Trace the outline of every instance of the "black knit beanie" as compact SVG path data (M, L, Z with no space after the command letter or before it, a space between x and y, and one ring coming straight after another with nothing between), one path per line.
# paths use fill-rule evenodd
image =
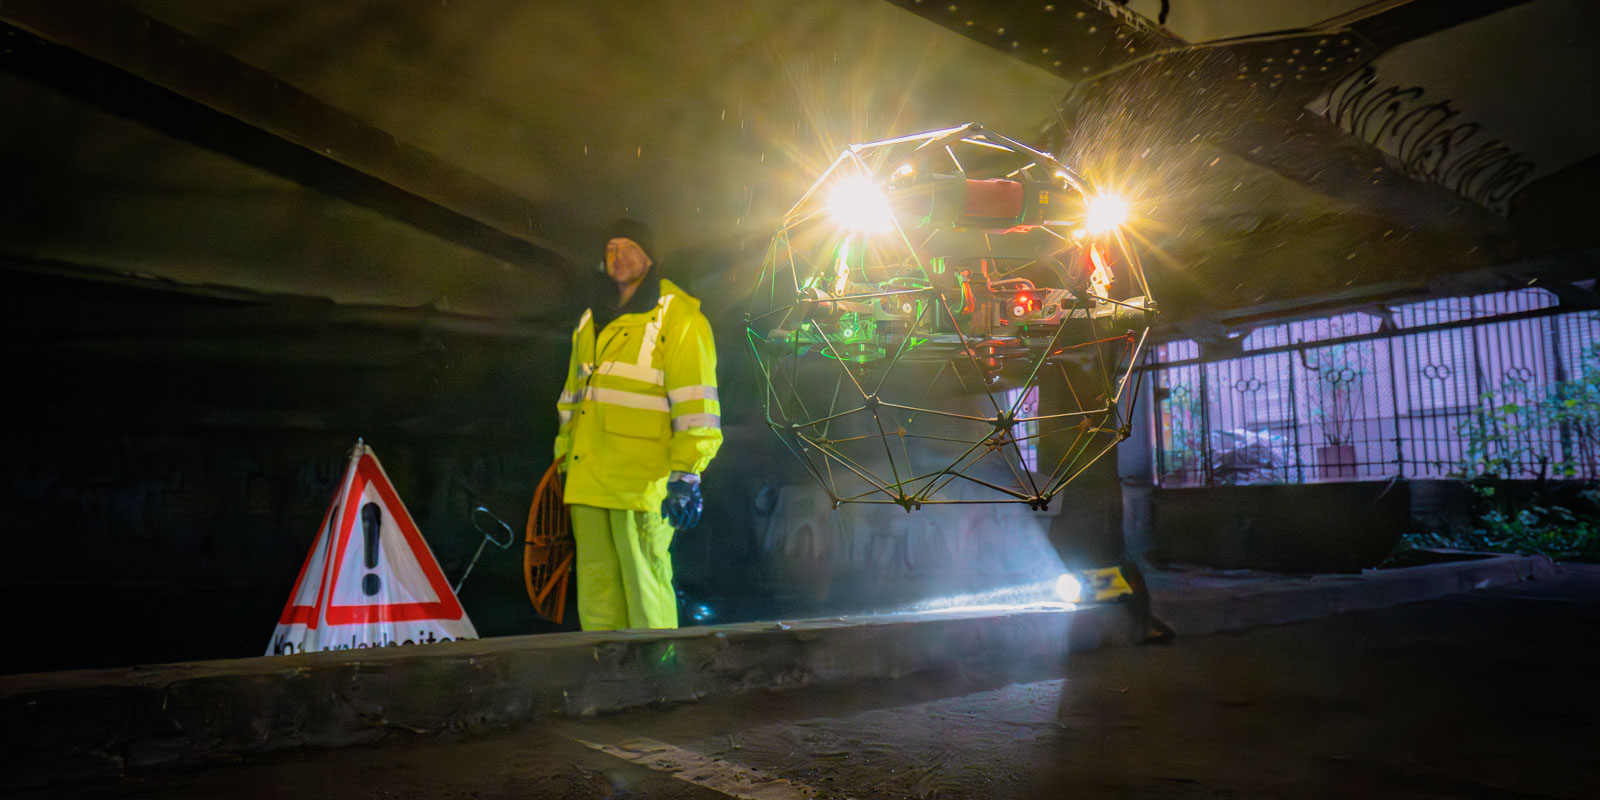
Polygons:
M632 240L645 254L653 262L657 260L654 249L654 236L650 226L643 222L628 218L620 218L611 226L607 237L607 241L614 238L626 238Z

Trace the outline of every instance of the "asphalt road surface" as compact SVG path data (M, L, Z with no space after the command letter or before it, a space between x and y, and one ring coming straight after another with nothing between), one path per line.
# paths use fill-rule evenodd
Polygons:
M937 674L832 688L760 692L588 720L551 721L496 735L452 739L398 737L384 746L284 754L33 793L25 797L440 798L1130 798L1293 797L1492 798L1600 798L1600 567L1565 566L1555 578L1319 621L1076 654L1050 679L1002 686L983 675Z

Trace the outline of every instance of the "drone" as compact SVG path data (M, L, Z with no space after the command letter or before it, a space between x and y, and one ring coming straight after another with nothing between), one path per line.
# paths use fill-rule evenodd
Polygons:
M1041 511L1075 478L1129 435L1136 370L1157 309L1126 227L1128 204L1053 156L975 123L847 147L788 211L770 241L745 317L745 335L763 387L766 423L837 506L848 503L897 505L909 511L940 504L1021 502Z

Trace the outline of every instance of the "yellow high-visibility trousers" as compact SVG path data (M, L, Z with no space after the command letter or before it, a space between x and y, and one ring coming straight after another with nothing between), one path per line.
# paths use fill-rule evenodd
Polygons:
M631 628L678 628L677 602L672 583L673 572L669 548L675 531L659 513L604 508L575 504L569 506L576 547L577 600L580 625L585 630L611 630Z

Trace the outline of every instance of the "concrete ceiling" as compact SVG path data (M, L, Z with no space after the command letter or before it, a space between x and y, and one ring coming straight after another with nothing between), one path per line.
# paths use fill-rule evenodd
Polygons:
M971 121L1074 156L1095 178L1135 192L1162 297L1176 317L1213 325L1328 303L1355 303L1479 280L1526 280L1535 258L1545 276L1592 269L1598 209L1587 187L1600 137L1595 5L1584 0L1241 3L966 0L958 3L615 0L577 4L372 0L76 3L0 0L7 41L31 46L5 56L0 92L9 113L0 134L16 212L0 223L0 253L15 266L123 276L502 320L555 315L571 274L595 262L597 233L622 213L656 221L677 264L734 297L778 215L846 143ZM1380 125L1386 104L1353 122L1339 116L1391 88L1416 91L1383 99L1447 112L1454 159L1488 139L1504 144L1506 175L1433 169Z
M211 107L464 214L547 252L512 267L529 273L523 288L495 284L497 262L438 237L351 222L369 215L362 191L328 199L236 162L250 159L220 143L229 159L62 99L55 91L12 80L8 155L35 164L40 193L86 198L118 226L142 231L110 241L84 241L66 209L53 209L51 233L7 232L5 246L16 254L109 266L127 261L126 251L173 250L179 262L194 242L165 235L202 227L235 238L202 276L150 253L138 270L164 278L323 294L349 302L432 302L460 313L511 317L540 310L527 296L560 288L559 272L597 261L596 235L625 213L656 222L667 250L701 249L770 234L770 224L844 145L897 130L915 130L971 119L1036 134L1067 83L883 3L601 2L583 4L342 2L308 4L269 0L225 4L145 0L98 6L111 36L69 36L97 22L12 2L0 6L7 18ZM410 169L366 138L320 145L343 134L322 121L329 117L379 133L413 150ZM357 292L307 261L366 274L370 283ZM212 201L219 194L273 195L233 214ZM280 84L299 93L289 108L265 105L247 95L281 92ZM438 176L486 183L453 193L439 188ZM293 209L310 227L303 233L274 223ZM346 228L357 234L339 244L333 231ZM523 204L505 214L505 195ZM107 187L138 187L132 196Z

